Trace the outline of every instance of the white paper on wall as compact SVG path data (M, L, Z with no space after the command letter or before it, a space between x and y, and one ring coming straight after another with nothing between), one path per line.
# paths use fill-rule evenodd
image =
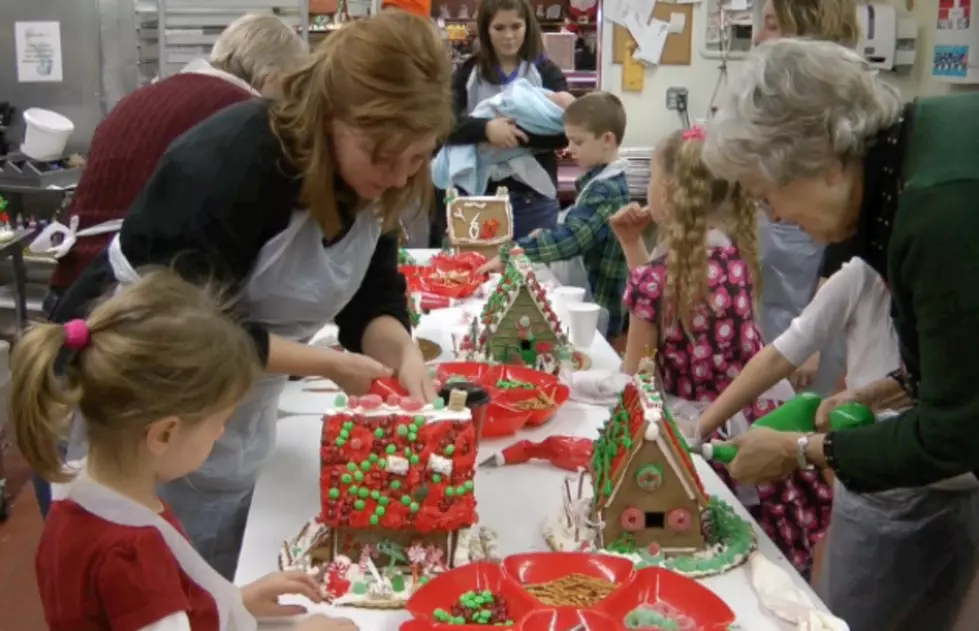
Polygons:
M15 38L15 48L18 82L26 83L35 82L63 82L63 65L60 23L56 21L14 22Z
M670 31L670 23L654 18L640 30L640 34L632 33L638 45L634 58L646 64L658 65L661 59L666 40Z

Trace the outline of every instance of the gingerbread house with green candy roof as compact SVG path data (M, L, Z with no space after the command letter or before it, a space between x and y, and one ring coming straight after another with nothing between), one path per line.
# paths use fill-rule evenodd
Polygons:
M498 559L494 532L475 526L477 520L474 484L477 449L476 436L464 391L453 391L448 406L440 399L431 404L395 395L383 399L377 395L354 397L339 396L334 409L324 416L321 449L321 513L305 526L295 539L285 542L278 560L281 569L306 571L321 578L326 599L335 604L375 608L402 607L414 590L430 577L448 568L473 561Z
M690 456L687 444L661 399L653 374L639 374L629 382L595 442L589 475L592 485L592 497L567 498L564 515L545 524L544 534L552 548L559 550L601 550L630 557L641 567L655 565L693 576L703 576L722 572L743 562L754 546L754 536L749 524L735 514L731 507L707 494Z
M480 315L471 322L470 330L462 342L460 350L465 357L472 360L536 365L538 356L544 353L552 354L569 347L569 342L561 327L560 321L551 306L544 287L539 282L533 270L533 265L520 248L501 248L504 269L500 281L489 297Z

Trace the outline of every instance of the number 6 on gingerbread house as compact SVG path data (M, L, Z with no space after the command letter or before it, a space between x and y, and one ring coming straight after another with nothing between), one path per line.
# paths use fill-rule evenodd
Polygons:
M461 197L455 189L448 190L446 198L446 206L448 233L450 244L461 251L474 251L489 257L496 256L499 246L512 240L513 236L513 221L512 210L507 189L499 186L494 196L475 196Z

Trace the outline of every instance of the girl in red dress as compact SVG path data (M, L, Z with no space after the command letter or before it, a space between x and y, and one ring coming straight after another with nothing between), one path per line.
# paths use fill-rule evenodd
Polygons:
M759 274L756 241L756 205L739 186L714 178L700 159L704 130L697 128L676 133L661 146L652 162L647 209L632 205L620 210L609 221L623 247L631 272L624 299L630 313L627 348L622 370L633 374L650 349L657 349L656 363L665 393L701 405L712 402L764 345L753 319ZM807 574L811 565L813 547L828 526L832 493L816 471L800 471L781 484L765 484L753 489L736 488L722 464L713 466L728 485L735 489L762 526L800 573ZM659 225L660 245L650 261L642 240L642 232L654 222ZM777 406L773 401L760 399L744 410L744 419L750 424ZM701 440L722 440L729 437L723 428Z
M201 466L237 403L245 396L260 369L254 345L244 329L224 314L208 290L191 285L169 271L154 271L94 309L87 320L35 325L18 344L13 354L12 410L15 433L20 451L39 476L59 485L37 550L36 571L47 624L52 631L179 631L254 630L257 617L302 614L303 607L278 605L280 594L301 594L316 603L320 598L316 581L302 573L274 573L239 590L210 568L190 545L175 518L155 494L156 485L185 475ZM70 472L62 462L57 446L72 410L84 416L89 444L87 460ZM299 625L306 631L350 631L357 628L348 621L318 617Z

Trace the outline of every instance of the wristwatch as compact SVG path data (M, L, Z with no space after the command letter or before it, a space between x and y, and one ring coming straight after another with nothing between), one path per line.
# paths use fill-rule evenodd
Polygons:
M796 455L798 468L801 470L812 469L813 465L810 463L806 454L812 434L804 434L797 439L796 444Z

